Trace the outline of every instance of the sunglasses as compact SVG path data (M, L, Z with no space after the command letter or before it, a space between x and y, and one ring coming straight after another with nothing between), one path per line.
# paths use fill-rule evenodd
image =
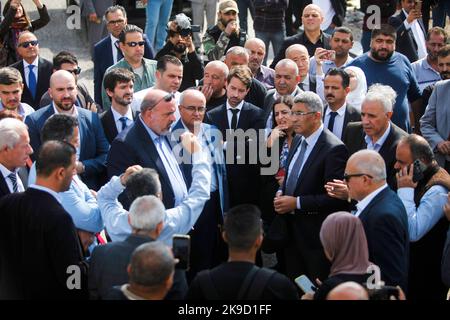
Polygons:
M134 41L132 42L127 42L126 44L131 47L135 47L139 45L139 46L143 46L145 45L145 41L134 42Z
M366 176L372 179L374 177L368 174L362 173L349 174L345 173L344 174L343 179L345 179L343 180L347 182L353 177L357 177Z
M39 42L38 40L35 40L31 41L26 41L22 43L18 44L18 47L28 48L30 45L35 46L36 46L40 43Z
M75 68L77 69L70 70L66 70L69 72L73 74L78 75L81 73L81 68L79 67Z
M154 108L161 102L164 100L165 102L169 102L173 99L175 98L175 94L173 93L168 93L168 94L163 97L164 98L159 99L156 103L146 109L149 110L150 110Z
M106 22L110 25L114 25L118 24L116 25L122 24L126 21L122 19L119 20L113 20Z

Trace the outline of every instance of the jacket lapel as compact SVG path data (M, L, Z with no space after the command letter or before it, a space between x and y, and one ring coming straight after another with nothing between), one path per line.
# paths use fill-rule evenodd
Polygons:
M297 182L297 186L304 176L308 171L308 169L315 160L316 158L319 154L322 147L325 142L325 131L326 129L324 128L316 143L303 166L301 171Z

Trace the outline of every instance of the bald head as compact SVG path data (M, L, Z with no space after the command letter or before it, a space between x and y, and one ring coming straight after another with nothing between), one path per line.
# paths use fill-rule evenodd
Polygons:
M203 84L204 86L212 88L213 92L212 97L219 97L225 95L225 85L229 72L228 66L223 62L215 60L217 61L212 61L208 63L205 67L204 72Z
M279 95L289 95L293 93L297 87L298 82L299 84L300 78L298 68L295 62L289 59L282 59L276 64L275 69L275 79L274 81L276 90Z
M305 32L308 33L315 33L320 32L320 26L324 19L322 11L320 7L314 4L308 4L304 9L302 15L302 23L304 27Z
M344 282L333 289L329 292L326 299L329 300L369 300L368 292L359 284L355 282Z
M144 123L158 135L167 134L169 131L172 124L176 119L175 117L176 107L175 97L173 93L169 93L159 89L151 89L146 94L141 104L141 115Z
M179 110L182 121L189 130L194 133L196 124L198 125L202 123L206 110L206 101L205 97L201 91L192 89L188 89L183 92L180 97L180 101Z
M76 103L77 93L77 89L76 82L74 76L70 72L63 70L58 70L51 75L50 82L49 94L56 106L59 112L72 112L75 101Z
M254 76L256 75L265 57L266 53L266 47L264 43L261 39L256 38L252 38L252 39L247 40L244 47L248 50L249 56L249 62L248 64Z
M303 45L299 44L293 44L287 48L285 52L286 58L291 59L287 56L290 55L292 55L294 53L305 53L309 56L307 48Z
M53 73L50 78L50 87L54 87L58 82L63 81L71 81L75 82L75 79L73 75L69 72L65 70L58 70Z

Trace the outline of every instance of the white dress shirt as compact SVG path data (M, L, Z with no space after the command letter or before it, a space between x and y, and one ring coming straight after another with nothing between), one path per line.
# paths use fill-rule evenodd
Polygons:
M120 119L120 118L125 117L127 118L127 122L126 123L127 127L131 125L133 122L133 116L131 107L129 107L127 113L124 115L122 115L118 112L112 107L111 106L112 115L113 113L114 120L117 130L117 131L119 134L122 130L122 123Z
M239 111L237 114L237 120L236 125L238 125L242 109L244 102L244 100L240 102L237 106L233 108L230 104L229 104L228 99L226 103L228 122L229 128L231 128L231 125L233 114L231 110L234 109L238 109Z
M355 214L356 217L359 217L360 214L379 193L387 187L389 186L385 183L385 184L375 190L371 193L366 196L365 198L358 202L356 206L357 210Z
M0 163L0 170L9 189L11 193L14 193L13 184L11 180L8 176L12 173L14 173L16 177L17 182L17 186L18 190L17 192L21 192L25 191L22 181L19 176L18 173L18 169L17 169L13 172L9 170L4 166Z
M418 58L421 59L427 56L427 52L426 48L425 37L424 32L421 27L417 19L415 19L410 25L407 20L405 18L404 23L406 30L411 29L412 32L416 43L418 48ZM408 17L408 13L403 9L402 9L404 14Z
M333 134L339 138L340 140L342 137L342 135L344 127L344 122L346 107L346 103L344 103L344 105L337 110L337 115L335 116L333 128ZM325 113L324 122L324 126L328 128L330 117L331 112L333 112L329 106L327 106L327 109Z
M28 84L29 77L29 73L30 71L28 66L31 65L24 60L23 59L24 68L25 80L28 87L29 87L29 82ZM33 72L35 76L36 80L36 86L38 82L38 63L39 59L37 56L36 59L30 64L33 65L34 65Z

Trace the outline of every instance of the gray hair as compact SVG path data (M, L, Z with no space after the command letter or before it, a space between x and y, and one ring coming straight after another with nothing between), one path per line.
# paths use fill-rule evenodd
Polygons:
M6 146L6 148L10 149L14 148L16 144L20 142L21 138L20 135L27 131L27 127L22 121L12 118L5 118L0 121L0 150L3 150Z
M131 257L131 263L130 261L131 268L129 276L130 282L147 287L156 287L155 289L164 284L170 276L174 273L174 269L176 261L169 247L158 241L152 241L154 242L144 243L135 249Z
M229 73L229 69L227 65L223 62L219 60L215 60L210 62L205 66L205 70L209 67L214 67L214 66L220 69L223 73L224 80L225 79L227 78Z
M321 98L315 93L307 91L308 92L303 92L298 94L294 99L294 103L302 103L306 105L309 111L318 112L322 113L323 115L323 104Z
M129 213L130 223L131 227L137 229L149 231L154 231L159 223L162 222L165 216L165 208L163 204L160 199L155 196L151 195L147 195L138 198L134 200L130 207Z
M299 73L298 67L297 65L293 60L285 58L285 59L280 60L276 65L275 68L275 74L278 67L286 67L291 68L295 70L295 75L297 76Z
M292 44L294 45L290 45L285 51L285 56L289 56L287 55L292 51L303 51L307 53L308 57L309 57L308 49L303 45L299 44Z
M239 46L235 46L228 49L225 56L227 57L232 54L235 55L241 56L245 56L248 60L249 58L249 54L247 49L243 47Z
M355 164L355 165L359 172L372 176L374 181L380 181L385 180L387 176L386 171L386 167L385 162L381 155L375 151L371 150L364 149L357 152L352 155L349 160L355 160ZM364 158L361 160L358 158ZM357 161L354 159L359 159Z
M375 102L379 102L383 107L385 113L393 111L393 107L397 96L397 93L390 86L377 83L370 86L363 102Z

